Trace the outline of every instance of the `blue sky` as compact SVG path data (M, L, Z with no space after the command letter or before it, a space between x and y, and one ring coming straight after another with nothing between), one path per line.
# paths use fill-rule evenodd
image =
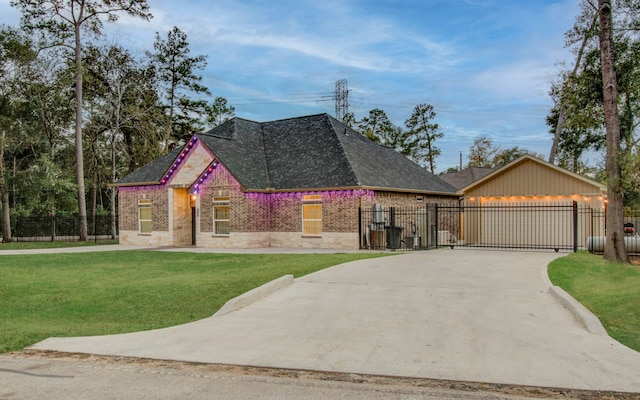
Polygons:
M152 49L155 31L164 36L175 25L187 33L193 54L207 54L209 63L203 74L205 83L215 96L223 96L235 107L237 116L258 121L264 121L326 112L333 115L336 110L332 98L336 80L348 80L350 109L359 120L374 108L383 108L394 124L403 126L417 103L433 104L444 138L436 142L443 154L437 159L437 172L458 165L460 152L466 156L475 136L487 134L500 147L520 146L548 156L551 140L545 120L552 103L548 94L551 83L557 78L561 62L572 63L571 52L564 47L564 32L570 29L578 12L579 0L276 0L200 0L192 1L148 0L154 17L150 22L126 18L107 28L108 40L119 43L139 54ZM9 0L0 0L0 23L18 25L20 14L9 6Z

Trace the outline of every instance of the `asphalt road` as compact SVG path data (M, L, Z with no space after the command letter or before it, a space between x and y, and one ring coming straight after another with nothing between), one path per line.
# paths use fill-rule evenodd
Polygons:
M142 360L98 358L82 359L67 357L62 359L19 355L2 355L0 359L0 400L25 399L71 400L100 399L137 399L141 400L174 399L231 399L235 400L252 399L273 399L286 400L327 399L373 400L382 399L421 399L428 400L443 399L492 400L579 399L584 400L633 399L632 395L609 393L576 391L502 385L380 377L352 374L333 374L288 370L250 369L239 367L177 363Z

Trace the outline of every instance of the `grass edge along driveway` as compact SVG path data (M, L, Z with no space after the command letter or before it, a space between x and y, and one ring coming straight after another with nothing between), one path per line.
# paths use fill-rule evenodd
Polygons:
M90 336L140 331L177 325L211 316L230 299L288 273L298 277L332 266L361 259L383 256L382 253L362 254L208 254L143 251L115 251L68 254L0 256L0 353L16 351L50 337Z
M548 274L553 284L562 288L596 315L600 320L610 336L626 346L640 352L640 266L627 264L609 263L600 256L591 254L583 251L571 254L553 261L548 268Z

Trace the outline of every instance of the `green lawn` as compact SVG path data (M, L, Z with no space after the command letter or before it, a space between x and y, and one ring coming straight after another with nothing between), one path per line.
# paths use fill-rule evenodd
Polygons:
M380 256L383 254L260 254L250 255L228 254L202 254L175 252L132 251L116 251L74 254L0 256L0 353L19 350L51 336L77 336L110 334L152 329L175 325L211 316L229 299L286 274L292 274L297 277L331 266L355 260Z
M600 256L590 254L586 252L577 252L551 262L548 271L553 284L561 287L593 312L599 318L609 335L630 348L640 351L640 267L632 265L608 263Z

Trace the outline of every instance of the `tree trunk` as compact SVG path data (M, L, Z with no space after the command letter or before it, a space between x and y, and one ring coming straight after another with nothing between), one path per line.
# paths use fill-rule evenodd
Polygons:
M609 261L629 263L629 258L624 244L623 219L623 191L621 178L620 123L618 104L617 80L614 62L614 57L612 25L612 11L611 0L599 0L600 40L600 47L602 67L603 90L607 148L606 157L606 166L608 197L608 206L606 212L606 239L604 253L604 258Z
M112 186L110 189L110 205L111 227L111 238L114 239L116 238L117 227L116 200L116 188ZM111 183L115 185L116 179L116 175L117 171L116 164L116 150L115 137L112 136L111 145Z
M80 241L87 241L88 237L87 232L87 218L85 192L84 175L83 147L82 128L83 95L82 91L83 87L83 75L80 33L80 27L78 24L75 29L75 54L76 80L75 84L76 92L75 142L76 146L76 166L77 184L78 206L79 231Z
M0 141L0 190L2 213L2 234L4 243L10 242L12 238L10 222L10 213L9 192L6 185L5 176L4 154L5 132L3 129Z
M96 231L97 209L97 205L98 189L97 178L98 180L97 172L96 172L94 177L94 181L92 185L92 210L91 215L93 223L93 228L94 240L96 240Z

